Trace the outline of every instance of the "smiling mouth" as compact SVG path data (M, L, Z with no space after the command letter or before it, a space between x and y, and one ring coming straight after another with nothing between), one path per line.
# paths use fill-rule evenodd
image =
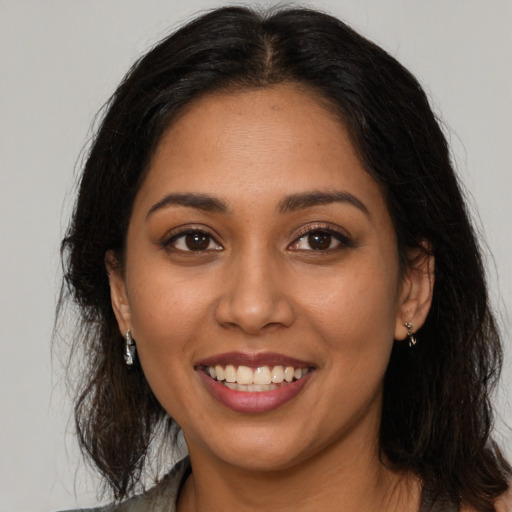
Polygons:
M243 365L217 365L213 366L205 366L201 369L210 377L233 391L252 392L264 392L273 390L301 379L312 370L308 367L298 367L277 365L275 366L259 366L254 368Z

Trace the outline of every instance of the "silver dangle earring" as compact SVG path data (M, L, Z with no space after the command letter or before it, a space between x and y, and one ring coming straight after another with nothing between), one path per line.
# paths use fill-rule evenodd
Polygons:
M125 336L125 348L124 357L125 363L128 368L132 368L134 364L136 348L135 343L131 335L130 329L127 329Z
M409 347L412 347L416 345L417 341L416 337L413 334L413 327L411 323L409 322L405 322L404 324L405 326L408 330L407 336L409 341L408 343Z

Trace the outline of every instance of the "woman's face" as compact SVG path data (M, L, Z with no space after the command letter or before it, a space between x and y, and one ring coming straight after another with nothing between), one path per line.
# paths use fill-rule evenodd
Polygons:
M130 327L145 375L159 402L183 429L192 457L208 458L251 469L289 468L328 449L375 449L380 416L382 384L394 338L404 338L409 288L400 281L396 237L380 188L362 167L343 125L311 95L290 85L245 92L211 95L196 101L173 123L159 143L147 177L136 197L128 230L124 274L110 270L113 302L122 332Z

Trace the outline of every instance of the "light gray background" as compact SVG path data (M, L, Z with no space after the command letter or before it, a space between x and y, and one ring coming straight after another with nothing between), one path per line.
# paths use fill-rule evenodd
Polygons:
M72 203L75 164L89 136L91 120L135 58L168 31L202 9L222 5L218 1L196 0L74 0L0 0L0 246L0 384L1 388L0 475L0 512L44 511L95 504L93 479L81 466L68 422L71 406L65 395L59 356L51 360L50 342L59 275L58 247ZM308 3L336 14L392 53L418 76L445 123L462 179L467 187L471 203L478 206L481 226L495 260L488 259L493 296L498 306L508 352L504 378L497 400L500 418L499 430L512 456L512 433L504 427L503 419L512 425L511 399L512 372L511 327L512 299L511 139L512 97L512 4L510 0L328 0Z

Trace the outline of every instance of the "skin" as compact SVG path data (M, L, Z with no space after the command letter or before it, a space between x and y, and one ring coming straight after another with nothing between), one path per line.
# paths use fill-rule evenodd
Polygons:
M413 510L418 506L420 489L415 478L390 472L378 460L378 442L383 380L394 339L406 339L406 320L417 330L426 318L432 297L433 257L416 258L404 275L400 275L395 232L380 187L362 167L343 125L310 93L292 84L257 90L211 95L196 100L169 128L158 145L147 176L136 197L127 235L125 267L121 270L112 253L107 255L113 305L122 335L130 327L145 374L160 403L183 429L194 470L180 495L179 511L254 510L305 510ZM247 354L275 352L307 362L315 370L300 393L284 405L268 412L251 414L236 412L217 402L198 376L197 361L233 350ZM223 211L166 201L170 194L203 194L222 203ZM321 204L299 201L291 208L290 195L341 192L344 199ZM202 230L202 250L189 251L183 230ZM313 249L308 233L318 235L329 247Z

